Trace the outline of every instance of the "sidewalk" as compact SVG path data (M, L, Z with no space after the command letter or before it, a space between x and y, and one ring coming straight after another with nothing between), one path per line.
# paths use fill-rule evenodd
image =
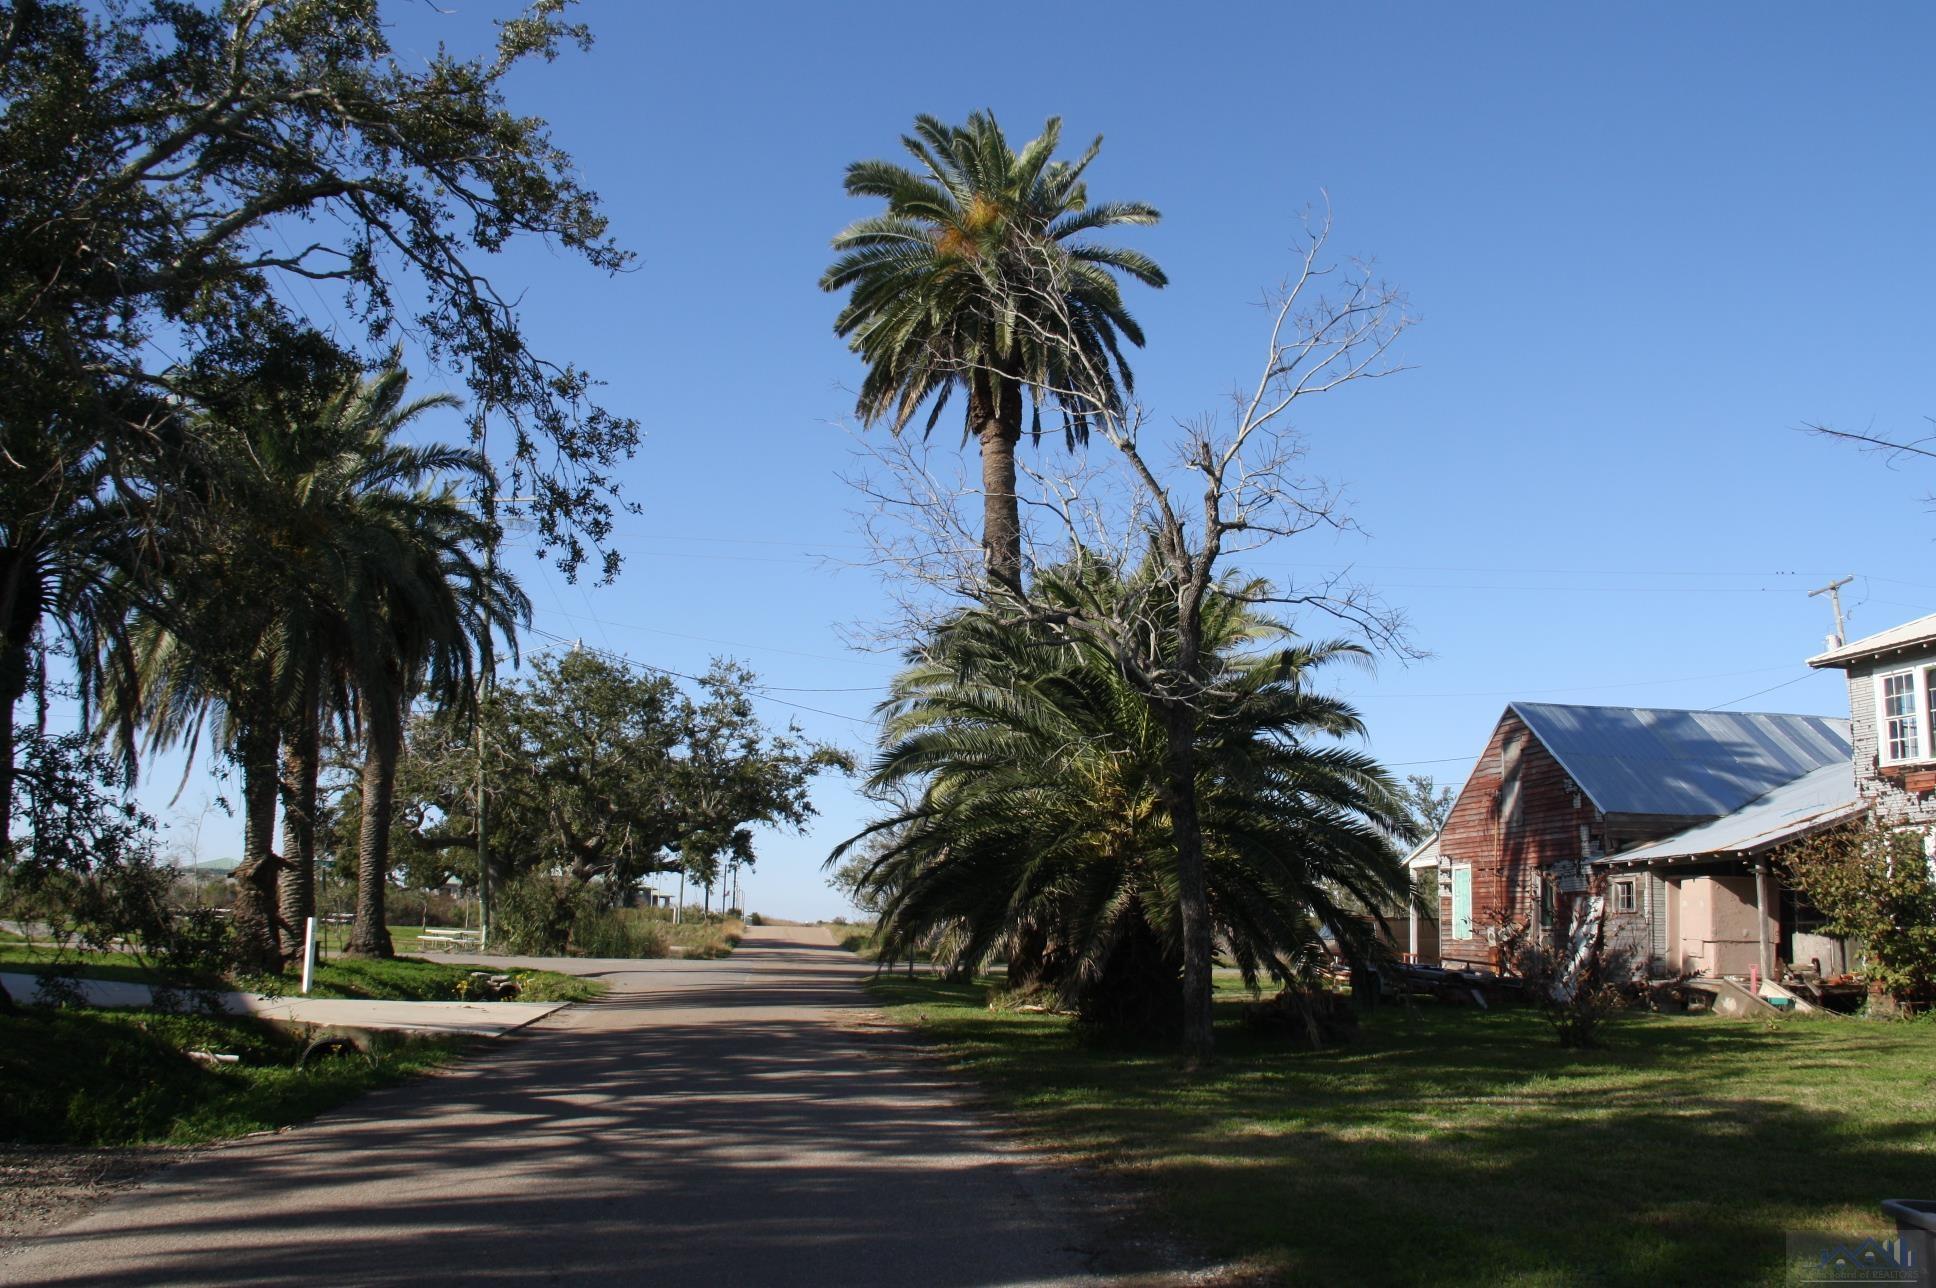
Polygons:
M497 1036L521 1028L570 1004L563 1002L520 1003L514 1002L400 1001L362 999L313 998L294 995L275 997L251 993L227 992L214 995L219 1008L231 1014L246 1014L270 1021L311 1025L422 1033ZM145 1008L152 1005L152 990L149 985L119 981L81 979L76 981L88 1004L106 1008ZM37 975L0 971L0 982L14 998L31 1001L39 985Z

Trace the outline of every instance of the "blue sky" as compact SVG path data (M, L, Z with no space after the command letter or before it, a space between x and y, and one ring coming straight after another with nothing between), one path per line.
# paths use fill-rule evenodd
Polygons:
M1091 194L1154 202L1164 222L1121 238L1158 258L1172 286L1130 295L1150 342L1136 360L1139 391L1164 422L1209 411L1260 357L1259 291L1288 268L1298 212L1330 194L1340 250L1374 258L1420 316L1401 352L1414 371L1322 401L1303 420L1314 472L1347 484L1365 536L1286 543L1257 562L1354 567L1406 613L1427 660L1340 675L1388 764L1458 783L1507 699L1848 713L1841 685L1802 668L1830 623L1807 589L1848 573L1853 634L1935 611L1936 464L1899 468L1799 431L1808 421L1913 436L1936 410L1931 371L1936 181L1927 162L1936 17L1916 6L1459 6L977 7L636 5L583 4L598 45L521 75L517 106L550 119L640 264L613 281L535 245L502 257L540 345L607 378L610 403L640 418L649 436L623 476L640 513L620 522L626 571L612 587L574 586L525 562L541 629L679 671L701 670L712 652L742 657L775 687L768 711L861 752L888 658L851 652L838 628L887 613L878 574L863 568L845 469L855 363L829 329L838 303L816 289L831 233L873 207L841 194L848 161L892 154L914 114L994 109L1017 142L1059 112L1071 147L1105 134ZM810 835L764 838L750 905L794 917L842 912L818 865L865 813L849 788L824 782ZM449 0L399 8L398 49L472 48L509 6ZM169 808L175 773L143 790L178 826L202 816L199 779ZM235 826L210 813L201 845L219 853Z

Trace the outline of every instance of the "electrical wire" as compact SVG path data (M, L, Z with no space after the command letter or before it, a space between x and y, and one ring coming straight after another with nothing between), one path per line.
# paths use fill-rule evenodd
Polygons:
M703 677L640 661L615 650L603 649L534 626L525 629L530 633L558 643L577 648L619 664L697 684L704 684ZM865 726L874 723L871 719L858 717L772 696L764 686L748 689L748 696L791 708L819 714Z

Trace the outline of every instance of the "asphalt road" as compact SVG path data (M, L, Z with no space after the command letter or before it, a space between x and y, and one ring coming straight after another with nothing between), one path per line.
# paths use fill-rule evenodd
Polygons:
M157 1173L141 1187L0 1260L0 1282L58 1284L479 1284L518 1283L1015 1285L1170 1278L1121 1237L1121 1221L1096 1217L1090 1192L1006 1146L932 1064L861 1024L870 1003L858 982L867 969L812 928L760 928L727 960L572 964L610 979L610 995L547 1018L446 1074L376 1094L303 1128L211 1150Z

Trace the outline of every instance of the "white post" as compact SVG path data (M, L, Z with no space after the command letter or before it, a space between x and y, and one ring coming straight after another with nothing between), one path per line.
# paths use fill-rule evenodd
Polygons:
M305 938L301 984L301 992L306 995L310 992L317 947L316 932L317 924L315 916L310 916L305 919Z
M1414 890L1414 898L1408 902L1409 923L1408 952L1411 962L1416 963L1419 959L1419 913Z
M1760 975L1763 980L1771 980L1773 976L1767 908L1768 899L1766 886L1768 873L1767 862L1763 860L1755 863L1755 899L1759 940L1759 959Z

